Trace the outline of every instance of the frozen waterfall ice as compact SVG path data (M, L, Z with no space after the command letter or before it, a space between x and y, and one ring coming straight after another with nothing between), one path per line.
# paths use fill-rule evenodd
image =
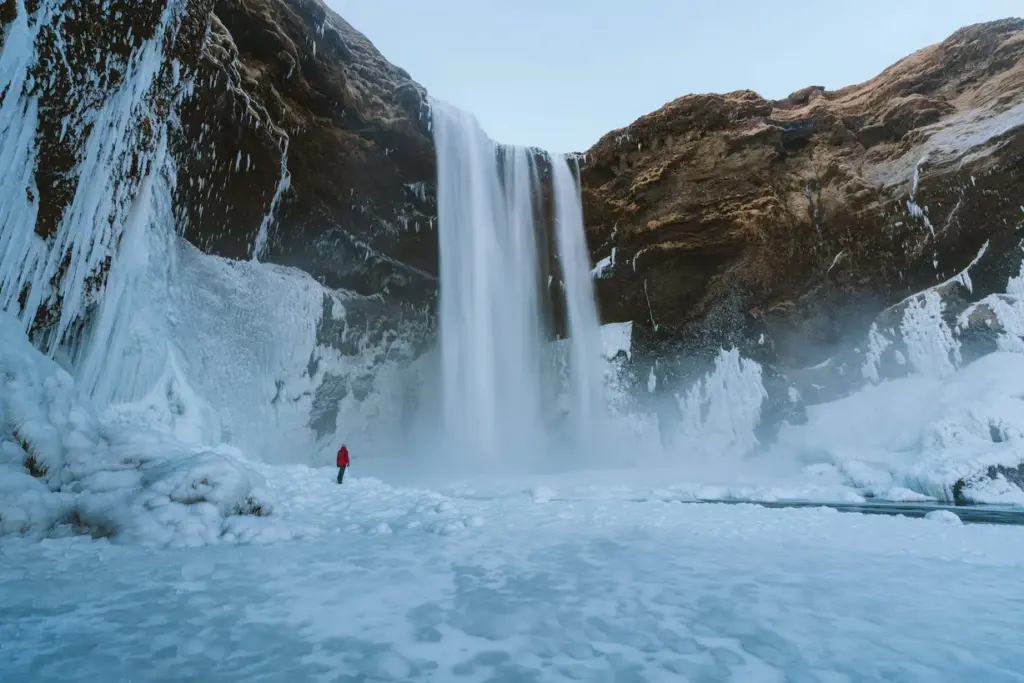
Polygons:
M440 310L443 416L448 445L473 454L493 455L506 449L543 448L550 433L545 416L551 413L549 402L558 390L544 318L546 287L540 247L546 240L539 151L499 144L490 139L472 116L440 101L432 101L433 128L438 160L438 198L441 284ZM592 433L601 400L600 373L601 344L577 181L565 157L550 154L558 253L564 287L570 342L568 351L570 419L574 436Z
M119 15L118 3L69 3L59 0L12 3L13 19L5 19L0 48L0 314L65 370L96 411L118 424L133 424L143 433L166 432L189 447L219 447L223 441L253 459L276 462L330 463L335 432L342 423L349 445L361 451L381 450L394 433L394 391L377 387L398 385L393 368L409 355L401 335L381 339L363 322L375 299L325 287L304 271L259 261L281 196L289 187L287 135L278 130L282 151L280 182L259 224L247 227L255 233L250 261L235 261L201 251L181 237L184 226L174 190L182 158L216 152L208 139L177 140L178 106L195 85L197 76L170 51L184 23L200 17L186 0L151 3L160 13L138 21L152 23L144 39L125 38L122 46L79 58L66 57L64 49L86 50L77 40L79 5L99 5L88 11ZM62 177L69 189L66 206L54 207L37 184L38 170L53 171L39 156L44 145L56 144L76 162ZM63 99L79 108L56 129L42 114ZM40 79L32 74L54 71L54 57L73 73L74 91L64 92L61 79ZM42 208L60 208L54 226L41 225ZM338 338L361 350L356 354L340 352ZM4 413L0 405L0 447L4 441ZM207 186L211 176L194 179Z

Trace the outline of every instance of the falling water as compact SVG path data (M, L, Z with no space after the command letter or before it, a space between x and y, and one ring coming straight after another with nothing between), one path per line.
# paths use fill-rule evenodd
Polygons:
M541 381L539 294L537 284L537 250L533 223L536 174L526 149L501 148L488 138L472 116L436 101L433 105L434 136L438 154L438 205L440 230L441 298L440 305L444 416L449 435L457 438L460 447L493 454L506 442L539 437Z
M490 139L472 116L436 100L432 103L434 135L438 158L438 197L441 280L440 315L444 422L449 442L474 454L489 455L542 447L546 441L545 398L553 393L554 374L547 371L550 350L542 320L541 269L538 249L540 184L533 151L520 147L499 145ZM563 157L552 156L558 240L572 341L570 348L571 411L576 433L585 433L597 416L602 394L599 383L599 333L576 179Z
M600 326L595 301L589 254L585 238L579 186L566 158L552 154L552 179L555 209L555 222L559 259L564 283L569 336L570 396L570 417L576 441L590 448L597 446L593 440L601 423L600 409L604 405L600 362L601 352Z

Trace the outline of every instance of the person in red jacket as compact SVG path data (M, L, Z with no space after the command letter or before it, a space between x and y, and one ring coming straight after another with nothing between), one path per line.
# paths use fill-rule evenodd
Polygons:
M348 450L346 446L342 445L337 454L336 464L339 469L337 477L337 483L342 485L344 474L350 463L350 459Z

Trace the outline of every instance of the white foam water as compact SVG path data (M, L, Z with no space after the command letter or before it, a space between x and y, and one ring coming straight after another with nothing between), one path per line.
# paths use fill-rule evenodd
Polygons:
M539 178L535 150L501 145L488 138L473 116L436 100L432 103L434 135L438 161L438 199L441 283L440 326L444 426L449 446L473 454L494 456L513 449L519 453L544 447L551 433L544 416L550 414L549 401L557 391L555 374L550 370L548 336L541 313L543 303L538 235L542 234ZM571 339L569 354L570 417L575 435L591 434L601 401L601 343L577 180L564 157L551 155L558 253L565 287L567 316Z

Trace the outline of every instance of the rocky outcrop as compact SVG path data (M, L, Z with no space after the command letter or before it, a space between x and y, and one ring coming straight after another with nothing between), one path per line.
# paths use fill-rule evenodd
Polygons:
M366 295L385 295L391 302L422 306L436 291L436 236L434 232L434 156L422 88L381 56L371 43L318 0L217 0L190 98L183 105L176 155L179 159L178 206L184 236L205 251L232 258L253 258L304 269L326 286Z
M860 341L877 314L910 295L949 280L973 263L970 289L957 290L971 302L1003 290L1019 264L1018 248L1024 229L1024 20L1008 20L964 28L942 43L916 52L867 83L832 92L811 86L773 103L750 91L681 97L624 129L606 135L587 153L582 173L587 228L595 259L609 259L596 283L604 321L634 320L639 351L654 357L713 355L721 346L733 346L778 370L812 366L840 352L848 340Z
M0 255L0 308L28 317L35 340L53 354L62 346L73 347L102 300L111 267L134 212L147 177L172 173L174 226L179 234L208 254L296 267L345 296L347 329L364 329L363 345L374 348L401 333L420 343L426 339L437 282L433 150L423 89L381 56L371 43L318 0L191 0L85 3L62 0L0 2L4 63L0 93L0 161L7 188L28 187L5 198L0 224L4 253ZM324 338L343 350L352 340ZM27 237L34 230L41 244Z
M202 439L244 444L249 452L268 458L297 447L310 457L335 428L340 410L358 416L384 365L399 366L418 355L430 338L436 279L434 156L422 88L381 56L366 39L317 0L115 0L101 3L70 0L0 1L0 311L18 316L36 346L63 365L99 404L135 400L138 392L169 379L168 390L154 389L180 412L176 390L200 406ZM207 381L213 369L243 400L238 403ZM274 433L290 435L285 448L268 443Z

